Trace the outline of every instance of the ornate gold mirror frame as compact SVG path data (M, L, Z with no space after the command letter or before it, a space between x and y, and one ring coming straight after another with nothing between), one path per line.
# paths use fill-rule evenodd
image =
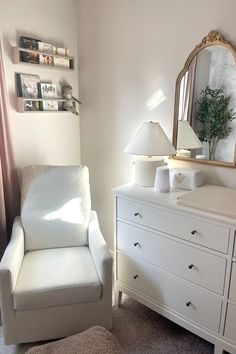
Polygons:
M186 61L183 68L179 74L176 81L175 92L174 114L173 131L173 136L172 141L175 148L177 148L177 143L178 121L180 97L180 86L182 78L189 69L191 63L193 59L198 53L200 51L205 48L210 46L217 45L223 46L229 50L233 55L236 65L236 48L228 41L218 32L215 30L211 30L209 34L202 39L201 43L197 45L193 51L191 52ZM173 156L172 158L179 160L212 165L224 167L235 168L236 166L236 143L234 153L233 162L228 162L212 160L202 160L190 157Z

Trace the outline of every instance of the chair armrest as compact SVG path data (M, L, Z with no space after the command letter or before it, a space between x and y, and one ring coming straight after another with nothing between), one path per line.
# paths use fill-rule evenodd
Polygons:
M9 287L11 294L15 287L19 273L21 265L24 255L24 233L20 217L16 217L14 221L13 226L11 238L9 243L5 251L0 264L0 281L2 286L6 281L10 281L10 284L8 284L8 289Z
M113 259L110 253L106 243L100 230L97 215L95 211L92 211L88 229L88 241L90 250L97 270L98 275L103 285L112 285L112 269Z
M0 293L1 315L2 319L3 327L4 338L5 344L11 344L17 342L18 332L17 325L16 316L14 308L13 293L17 280L21 266L24 255L24 233L21 222L20 217L16 217L14 221L12 232L11 239L6 249L0 264Z

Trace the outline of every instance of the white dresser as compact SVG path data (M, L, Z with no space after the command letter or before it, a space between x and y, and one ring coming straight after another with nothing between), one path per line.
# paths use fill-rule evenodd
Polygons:
M196 209L182 206L177 204L177 198L185 192L175 191L168 193L160 193L151 188L144 188L133 185L125 185L114 189L115 205L115 256L116 302L120 305L123 292L128 295L166 317L214 344L216 353L222 353L224 349L232 354L236 354L236 244L235 247L236 220Z

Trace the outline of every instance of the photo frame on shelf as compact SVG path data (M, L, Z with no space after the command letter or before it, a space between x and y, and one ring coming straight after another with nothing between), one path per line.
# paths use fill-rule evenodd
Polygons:
M57 56L56 55L53 59L53 65L55 66L67 68L70 68L70 61L69 57Z
M39 64L39 54L37 52L25 51L20 51L20 60L21 62L35 64Z
M19 97L30 98L39 98L38 85L40 82L40 77L37 75L28 74L22 73L16 73L16 83Z
M40 64L49 65L53 65L53 56L48 54L39 54L39 62Z
M27 111L36 111L40 110L40 102L34 99L39 98L38 84L40 83L40 78L38 75L34 75L21 73L16 73L16 78L17 96L20 97L27 98L31 98L35 100L30 100L24 101L24 110Z
M20 51L20 59L22 62L38 64L39 62L39 57L38 53L32 51L38 49L38 44L40 41L39 39L23 36L21 36L20 39L19 44L20 42L20 47L23 48L30 50L28 51Z
M38 48L38 43L42 41L41 40L34 38L23 36L21 36L20 39L19 44L21 48L25 48L33 50L37 50Z
M37 45L38 52L39 51L45 53L52 54L56 54L56 47L54 45L47 43L42 42L38 42Z
M47 99L46 100L41 102L41 110L46 111L58 111L58 101L56 100L49 100L52 98L57 98L57 89L55 84L49 83L39 83L38 85L40 97L43 99Z
M62 56L69 56L69 49L65 48L62 48L56 47L56 54Z
M30 101L26 100L28 101L24 101L24 111L40 111L40 102L38 101L34 101L28 100Z

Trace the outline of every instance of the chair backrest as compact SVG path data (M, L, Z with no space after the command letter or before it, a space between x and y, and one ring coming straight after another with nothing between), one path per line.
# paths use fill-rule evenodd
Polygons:
M25 233L25 250L31 250L62 247L77 246L87 245L87 233L91 210L89 178L88 168L84 166L28 166L23 168L22 173L21 198L21 215L22 223Z

